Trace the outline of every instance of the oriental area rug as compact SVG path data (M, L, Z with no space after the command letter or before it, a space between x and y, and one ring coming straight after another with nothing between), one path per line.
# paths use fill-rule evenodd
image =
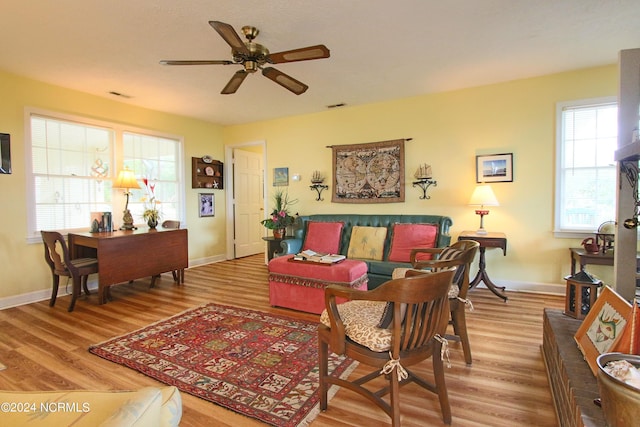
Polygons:
M291 427L307 425L319 413L318 374L317 323L228 306L209 304L185 312L130 333L90 347L90 352L110 361L129 367L164 383L175 386L182 391L275 426ZM331 354L329 361L329 373L346 379L358 362ZM338 390L334 385L330 390L330 396Z

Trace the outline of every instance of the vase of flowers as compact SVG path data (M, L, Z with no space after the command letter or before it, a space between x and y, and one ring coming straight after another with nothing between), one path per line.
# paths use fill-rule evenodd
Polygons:
M290 199L287 192L277 189L273 196L274 202L274 207L270 217L261 221L261 224L266 228L272 230L275 238L284 238L286 234L286 227L294 224L295 220L294 216L290 215L289 210L290 206L297 203L297 199Z
M144 207L143 218L147 223L150 229L154 229L157 227L160 217L160 213L157 206L159 202L155 196L155 183L150 183L148 178L142 178L147 192L147 196L143 197Z

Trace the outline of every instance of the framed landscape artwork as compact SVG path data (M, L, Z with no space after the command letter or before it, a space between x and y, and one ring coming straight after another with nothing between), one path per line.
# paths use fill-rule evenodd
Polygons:
M503 153L505 154L483 155L476 156L476 182L479 183L504 182L513 182L513 153Z
M288 167L283 167L279 168L274 168L274 171L273 186L288 186L289 182L289 172Z
M601 354L610 352L618 342L624 331L632 312L632 306L608 286L605 286L576 333L574 337L583 355L594 375L598 372L596 359Z

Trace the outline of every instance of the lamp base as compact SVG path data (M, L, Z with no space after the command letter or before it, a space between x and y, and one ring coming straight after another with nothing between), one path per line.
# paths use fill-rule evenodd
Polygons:
M120 230L135 230L138 228L133 225L133 218L129 210L125 209L123 212L123 224L120 228Z
M480 216L480 226L478 230L477 229L476 234L481 235L485 235L488 233L487 232L484 228L483 223L483 219L485 215L488 215L489 211L483 209L479 209L474 212Z

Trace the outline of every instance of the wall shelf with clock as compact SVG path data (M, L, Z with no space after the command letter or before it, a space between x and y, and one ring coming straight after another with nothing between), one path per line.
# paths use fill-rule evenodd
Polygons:
M213 160L210 156L203 156L202 158L192 157L192 188L222 189L224 188L223 177L223 163L217 160Z

